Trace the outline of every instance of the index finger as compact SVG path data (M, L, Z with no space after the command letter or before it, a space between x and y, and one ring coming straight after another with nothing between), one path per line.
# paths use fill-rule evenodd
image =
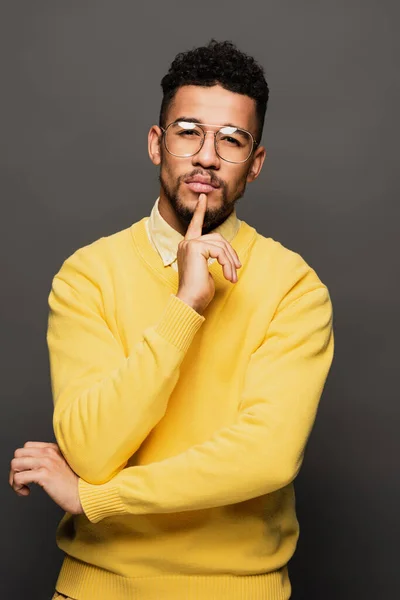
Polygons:
M187 229L184 239L187 240L199 237L202 235L202 229L204 220L204 216L207 206L207 195L203 193L199 195L199 198L194 213Z

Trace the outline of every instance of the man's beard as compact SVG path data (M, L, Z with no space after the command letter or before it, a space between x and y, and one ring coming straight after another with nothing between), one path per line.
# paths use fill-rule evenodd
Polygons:
M215 208L208 205L204 217L202 235L208 233L224 222L233 211L235 203L244 195L246 184L247 172L241 181L239 181L234 196L228 199L226 184L212 172L208 172L202 169L194 169L190 174L180 175L173 186L169 185L163 175L163 171L161 167L159 177L161 187L165 195L175 212L180 221L187 227L192 219L194 213L195 207L192 209L185 205L178 192L180 186L184 180L199 174L203 175L207 174L210 178L212 182L218 182L219 186L218 191L222 191L222 203Z

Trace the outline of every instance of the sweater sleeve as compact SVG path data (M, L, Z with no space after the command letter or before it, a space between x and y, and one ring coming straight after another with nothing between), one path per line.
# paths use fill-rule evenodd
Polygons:
M104 277L100 259L89 261L82 248L65 262L53 280L49 300L49 314L47 336L54 407L53 424L56 440L66 460L78 476L93 484L105 483L121 470L153 428L165 414L169 398L179 378L180 365L197 331L205 319L175 295L171 294L158 321L144 330L140 340L127 357L120 342L109 326L105 317L102 296L102 287L111 285Z
M241 403L236 422L215 432L211 438L175 456L150 464L126 468L105 485L96 486L79 479L79 493L85 514L93 523L113 514L137 514L177 512L204 509L241 502L251 498L270 493L287 485L296 477L302 463L306 444L314 422L318 405L332 361L334 348L331 301L327 288L321 284L277 312L260 347L252 354L247 368Z

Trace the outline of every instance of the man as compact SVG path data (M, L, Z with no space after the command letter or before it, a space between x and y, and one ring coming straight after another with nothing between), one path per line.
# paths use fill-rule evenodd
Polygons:
M234 204L243 196L246 184L258 178L267 152L260 143L269 91L261 66L230 43L211 41L208 46L177 55L162 83L163 95L159 124L149 131L149 156L160 169L160 194L149 216L121 231L81 248L65 261L52 284L48 332L56 443L28 442L14 453L9 482L20 496L29 494L28 483L38 483L66 512L57 531L57 543L66 554L53 598L69 597L78 600L179 600L287 600L292 592L287 567L299 536L293 481L298 474L333 354L332 308L328 289L301 256L237 218Z

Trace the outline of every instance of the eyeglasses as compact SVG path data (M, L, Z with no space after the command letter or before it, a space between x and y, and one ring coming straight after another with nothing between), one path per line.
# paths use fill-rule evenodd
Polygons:
M206 133L210 132L214 134L214 142L216 154L222 159L228 162L235 163L243 163L248 160L258 143L249 131L233 126L222 126L185 121L176 121L169 124L166 129L162 128L165 147L168 152L174 156L183 158L193 156L199 152L204 144ZM218 131L205 130L203 126L212 127L219 127Z

